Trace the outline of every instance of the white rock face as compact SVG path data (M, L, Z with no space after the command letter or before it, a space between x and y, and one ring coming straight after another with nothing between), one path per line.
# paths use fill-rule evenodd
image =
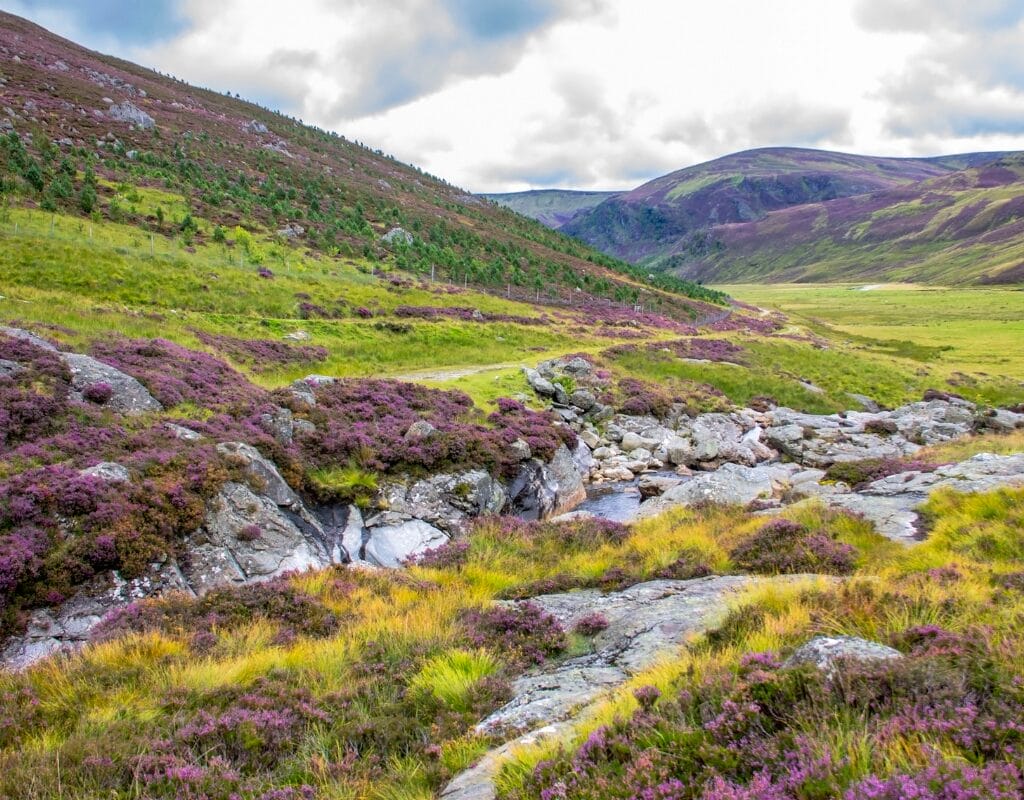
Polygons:
M399 568L410 558L445 544L450 540L447 534L435 527L420 520L412 520L398 525L384 526L371 529L369 541L365 545L364 551L366 560L375 565L390 568Z

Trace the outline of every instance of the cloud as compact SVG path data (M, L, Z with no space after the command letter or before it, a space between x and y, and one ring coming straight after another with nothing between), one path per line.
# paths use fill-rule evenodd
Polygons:
M1016 0L973 0L969 3L945 0L930 3L923 0L860 0L855 16L860 24L871 30L915 33L922 37L919 52L898 71L888 77L880 93L887 107L884 117L885 131L900 138L941 137L967 138L1024 134L1024 7Z
M746 135L751 143L759 143L763 145L779 144L812 146L827 142L850 142L850 131L851 115L849 111L835 108L809 106L792 99L766 104L755 110L747 118L744 125Z

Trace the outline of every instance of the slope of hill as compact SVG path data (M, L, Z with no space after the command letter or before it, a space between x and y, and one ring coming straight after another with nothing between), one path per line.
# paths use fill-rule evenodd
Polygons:
M596 192L561 190L533 190L524 192L502 193L491 193L480 195L502 206L534 219L551 228L557 229L565 225L580 215L594 208L605 201L619 196L620 192Z
M582 295L634 304L646 288L647 272L617 262L364 146L215 92L198 89L134 65L91 52L8 13L0 15L0 72L4 142L0 163L4 198L48 211L89 215L139 226L163 236L185 237L189 247L238 238L225 234L233 228L283 241L288 247L332 258L360 258L536 301L579 290ZM722 299L681 282L661 278L657 303L683 318L698 313L680 294ZM167 205L133 200L145 189L170 190L183 198L183 207L169 218ZM382 240L396 226L407 231Z
M755 221L774 210L885 190L943 175L990 156L968 155L944 159L899 159L862 156L792 148L767 148L738 153L663 176L606 202L573 220L561 229L609 253L631 261L657 265L664 256L678 250L680 239L717 225ZM692 240L686 246L699 248Z
M776 210L755 221L713 226L672 245L659 263L683 276L717 282L759 281L764 282L895 281L946 284L1008 284L1024 282L1024 156L1010 154L985 165L879 192Z

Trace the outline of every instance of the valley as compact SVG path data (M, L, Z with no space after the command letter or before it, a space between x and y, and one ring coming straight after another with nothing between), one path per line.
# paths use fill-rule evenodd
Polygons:
M16 800L800 800L1021 800L1024 633L1024 313L1020 154L988 152L897 160L782 147L746 151L665 175L629 192L534 191L477 196L354 140L85 48L0 11L0 797Z

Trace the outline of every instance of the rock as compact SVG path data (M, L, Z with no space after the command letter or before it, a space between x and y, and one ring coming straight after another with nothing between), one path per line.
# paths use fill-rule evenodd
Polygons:
M484 470L471 470L465 472L439 475L413 482L396 482L384 485L380 490L389 510L367 522L371 527L379 525L398 525L411 519L423 520L450 534L461 535L467 531L470 519L481 515L500 513L506 506L508 496L503 485Z
M569 397L570 403L574 406L585 412L593 408L597 401L595 395L590 391L586 389L576 389Z
M983 430L989 430L1002 433L1007 433L1024 427L1024 414L1018 413L1004 409L991 409L976 418L976 428Z
M543 377L537 370L529 369L524 369L524 374L529 385L536 393L545 397L554 397L556 392L555 385L550 381Z
M602 469L601 474L604 479L610 481L623 481L625 482L632 481L635 477L634 473L624 466L613 466Z
M877 402L867 396L860 394L847 392L846 396L861 406L864 411L875 413L879 412L881 409Z
M579 432L578 437L582 441L592 450L596 450L601 445L601 438L594 430L585 429Z
M664 448L666 456L666 460L675 465L686 465L695 460L692 448L689 441L677 436L670 439L665 443Z
M437 431L436 427L426 420L418 420L411 424L405 433L403 438L407 440L414 440L427 438Z
M130 482L130 473L126 467L116 462L101 462L93 466L80 470L79 474L89 477L95 477L106 482L113 483L126 483Z
M72 374L72 385L77 395L76 399L82 399L82 392L89 387L99 383L107 383L113 391L111 397L103 404L107 407L132 415L162 410L162 406L137 379L113 367L86 355L67 353L62 355Z
M4 334L9 337L26 341L35 346L51 352L58 352L58 348L54 344L31 332L19 328L4 326L0 326L0 333Z
M265 124L256 120L251 120L243 126L243 130L258 135L266 134L270 131Z
M370 530L369 538L364 547L365 559L374 565L390 568L399 568L410 558L449 542L449 536L437 528L421 520L411 520L399 525L382 526Z
M897 541L910 544L920 539L920 524L916 510L934 490L948 489L961 493L987 492L1003 487L1024 485L1024 454L1003 456L983 453L957 464L940 467L933 472L911 472L901 473L874 481L855 493L837 495L827 498L828 505L861 514L872 522L879 533Z
M795 650L782 666L789 667L810 664L823 672L830 677L834 676L839 666L844 662L857 662L866 663L898 660L903 657L899 651L879 643L852 636L817 636Z
M589 361L581 357L576 357L561 365L563 370L568 373L579 376L589 374L592 370L592 366Z
M287 508L298 508L302 505L300 499L283 478L275 465L267 459L254 447L246 443L238 442L225 442L217 445L217 449L220 454L244 467L248 474L253 477L260 488L260 493L269 498L279 506Z
M312 338L311 334L305 330L299 329L300 330L293 331L283 335L282 338L286 340L301 342L310 341Z
M382 241L388 244L393 244L397 242L410 246L414 243L414 237L412 234L400 227L394 227L381 237Z
M280 443L287 446L292 444L294 433L293 415L290 409L282 407L276 407L273 413L265 413L260 416L260 426L267 433L272 436Z
M204 439L203 435L188 428L175 423L166 422L163 427L170 432L177 439L185 441L198 441Z
M532 451L528 443L524 440L520 438L508 445L507 451L513 461L525 461L532 457Z
M289 571L323 567L330 563L330 556L313 537L307 537L294 521L285 514L271 498L254 494L247 486L229 482L209 503L203 528L190 536L186 542L189 558L182 571L188 583L198 595L218 586L268 580ZM255 528L259 534L252 538L245 532Z
M707 503L730 505L747 505L755 500L771 498L788 486L789 477L800 469L795 465L774 465L751 467L728 463L715 471L696 475L690 480L668 490L660 497L646 501L640 506L639 517L648 517L659 513L674 505L684 505L689 506Z
M510 485L508 490L512 511L522 518L531 520L544 519L570 511L586 499L586 492L583 480L584 476L569 449L563 445L558 448L550 463L546 464L536 459L524 464L519 473Z
M0 377L9 377L23 371L25 369L20 365L13 361L5 359L0 359Z
M645 499L660 496L669 490L678 486L683 482L682 478L660 475L646 475L640 477L637 483L637 487L641 497Z
M148 130L153 128L156 124L155 119L146 112L139 108L129 101L125 101L119 104L111 104L108 109L107 114L111 119L132 124L143 130Z
M293 430L295 436L304 436L312 434L317 431L316 425L309 421L304 419L293 419Z
M289 223L277 230L277 234L282 237L288 239L293 239L302 236L305 231L304 227L295 223Z

